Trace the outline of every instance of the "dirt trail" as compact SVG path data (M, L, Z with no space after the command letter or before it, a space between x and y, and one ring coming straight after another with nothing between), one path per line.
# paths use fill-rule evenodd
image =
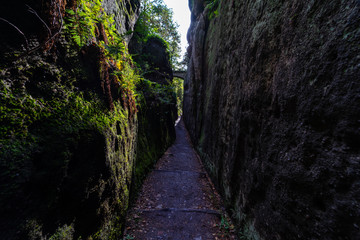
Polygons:
M223 211L221 200L213 187L190 142L187 131L182 120L176 127L177 139L158 162L155 168L149 175L145 181L136 203L134 207L128 213L124 239L150 240L154 239L159 240L167 239L180 240L232 239L236 239L232 231L233 226L229 222Z

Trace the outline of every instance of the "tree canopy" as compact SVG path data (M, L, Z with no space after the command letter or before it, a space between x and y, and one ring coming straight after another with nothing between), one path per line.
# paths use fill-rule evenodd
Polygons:
M180 42L180 36L178 32L178 25L173 19L173 13L172 9L168 8L166 4L161 0L142 0L141 9L140 15L136 26L135 31L143 35L144 39L149 36L156 35L162 38L167 43L171 61L173 68L179 65L180 51L181 53Z

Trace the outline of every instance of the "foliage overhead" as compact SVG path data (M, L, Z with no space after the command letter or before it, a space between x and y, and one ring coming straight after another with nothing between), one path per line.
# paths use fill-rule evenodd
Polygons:
M142 36L142 39L146 39L148 35L153 35L155 34L159 36L167 42L170 55L171 62L173 67L177 66L179 59L181 51L180 44L180 36L178 32L178 25L173 19L173 11L167 7L163 0L143 0L142 2L140 15L135 28L135 32Z

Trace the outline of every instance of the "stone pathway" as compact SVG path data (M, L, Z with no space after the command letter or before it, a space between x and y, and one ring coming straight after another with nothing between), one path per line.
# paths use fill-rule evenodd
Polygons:
M124 239L149 240L161 240L165 239L182 240L232 239L236 239L229 219L224 212L220 198L213 187L190 142L187 131L182 120L176 127L177 139L173 146L172 145L158 162L155 168L149 175L145 181L136 203L128 213Z

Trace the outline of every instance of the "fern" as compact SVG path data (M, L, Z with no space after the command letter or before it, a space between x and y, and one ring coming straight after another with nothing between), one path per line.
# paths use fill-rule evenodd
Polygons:
M101 22L105 22L109 18L103 10L101 6L101 0L96 0L90 1L80 0L78 2L78 6L75 11L70 9L66 10L67 14L68 14L66 28L71 37L79 47L81 47L92 42L95 37L96 27L96 23Z

